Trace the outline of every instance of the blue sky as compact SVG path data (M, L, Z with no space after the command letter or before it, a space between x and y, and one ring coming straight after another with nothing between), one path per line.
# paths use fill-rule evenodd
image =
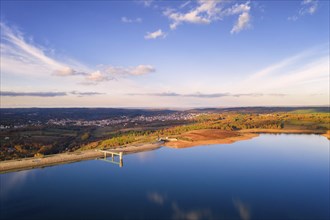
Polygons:
M184 107L264 106L291 105L329 105L329 2L317 0L286 1L202 1L69 1L1 1L1 107Z

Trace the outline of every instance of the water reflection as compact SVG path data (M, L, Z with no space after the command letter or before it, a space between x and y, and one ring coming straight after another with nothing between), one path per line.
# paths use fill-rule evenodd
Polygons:
M172 219L176 220L180 219L191 220L199 220L208 219L212 220L213 219L217 219L214 215L210 209L198 209L184 210L179 207L174 201L172 204L173 214Z
M75 219L188 219L192 220L213 219L238 219L242 220L261 219L309 219L329 219L329 141L318 136L288 135L262 135L257 138L247 141L235 143L231 145L208 146L180 149L170 149L164 147L154 151L125 155L125 168L118 169L120 162L116 156L113 162L111 157L106 158L106 162L115 163L111 164L98 160L90 160L28 171L4 174L0 175L1 184L0 219ZM6 193L6 199L2 198Z
M171 217L174 220L203 220L222 219L220 213L213 212L210 208L205 208L185 209L180 207L177 202L174 202L168 201L171 205L172 214ZM244 220L250 220L251 218L249 205L245 203L244 203L239 199L233 199L233 204L237 211L238 211L239 219ZM163 194L155 192L152 192L147 194L147 198L153 203L157 205L159 205L163 207L166 205L167 196ZM235 218L236 220L236 217L232 217Z
M211 211L211 209L207 208L185 209L181 208L175 201L172 201L168 199L166 194L157 192L150 192L146 194L149 201L164 208L165 208L166 204L170 205L171 209L171 218L174 220L200 220L207 219L211 220L214 219L218 219L216 214Z
M150 201L158 205L162 205L160 206L164 205L165 199L166 201L167 196L156 192L149 192L151 193L147 193L147 197L149 200Z
M137 154L136 155L136 156L139 161L139 162L144 163L146 163L153 159L156 156L155 151L144 151L146 152L141 152Z
M28 179L28 177L33 176L34 172L34 170L24 170L26 171L21 171L12 173L9 175L1 175L0 178L0 184L1 188L0 193L1 198L6 198L6 196L10 194L13 191L15 191L23 186L24 186L24 184Z
M233 199L233 203L235 207L238 211L241 219L244 220L250 220L250 209L248 204L244 203L239 199Z
M105 158L99 158L99 160L103 160L102 161L118 165L119 167L123 167L124 165L123 159L118 160L120 161L115 161L114 157L111 157L111 159L107 159L107 157L103 157Z

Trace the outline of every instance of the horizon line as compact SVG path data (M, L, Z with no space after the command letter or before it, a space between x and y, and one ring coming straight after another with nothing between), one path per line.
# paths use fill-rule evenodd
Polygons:
M192 106L190 107L159 107L128 107L118 106L114 107L90 106L74 106L70 107L66 106L40 106L28 107L24 106L8 107L4 107L0 106L0 109L61 109L59 108L66 109L80 109L78 108L85 109L179 109L183 110L196 109L217 109L238 108L326 108L324 107L330 108L330 104L326 104L324 105L259 105L251 106L253 105L239 106L210 106L196 107Z

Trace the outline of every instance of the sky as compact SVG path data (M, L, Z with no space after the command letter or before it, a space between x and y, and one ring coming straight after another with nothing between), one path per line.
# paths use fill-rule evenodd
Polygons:
M1 31L1 108L26 107L106 107L163 108L226 107L247 106L329 106L329 1L314 0L266 1L205 0L191 1L132 1L1 1L0 27Z

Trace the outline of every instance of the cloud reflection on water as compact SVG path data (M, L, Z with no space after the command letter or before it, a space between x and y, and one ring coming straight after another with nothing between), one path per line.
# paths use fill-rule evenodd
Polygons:
M244 220L250 220L250 212L251 214L250 208L248 204L244 203L239 199L233 199L233 203L235 207L238 211L241 219Z
M5 198L6 196L10 194L11 191L15 190L20 187L24 185L24 184L27 180L29 176L33 175L33 170L24 170L26 171L15 172L1 175L0 180L0 194L1 198Z
M165 204L164 203L166 199L167 196L156 192L151 192L147 194L147 198L152 202L156 204L161 205L161 206Z
M212 210L208 208L203 208L185 209L180 207L176 202L169 199L165 193L155 192L147 192L147 199L151 202L157 205L164 207L168 204L171 204L170 209L172 210L172 214L171 218L174 220L184 219L185 220L210 220L217 219L221 218L222 220L220 213L216 213ZM239 219L244 220L251 220L251 210L249 204L241 201L241 199L236 199L232 199L233 204L239 215Z
M180 219L191 220L196 220L211 219L209 220L216 219L214 216L214 215L211 210L207 209L198 209L184 210L180 208L179 207L174 201L172 204L173 214L172 219L176 220Z
M155 153L152 151L146 151L144 152L140 152L136 154L137 157L139 162L144 163L152 159L153 158L155 158Z

